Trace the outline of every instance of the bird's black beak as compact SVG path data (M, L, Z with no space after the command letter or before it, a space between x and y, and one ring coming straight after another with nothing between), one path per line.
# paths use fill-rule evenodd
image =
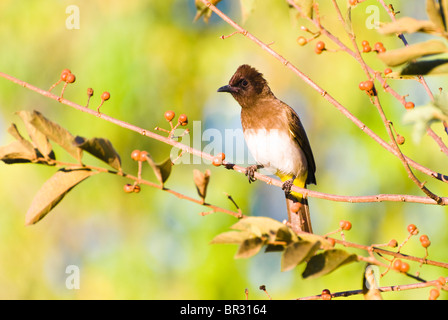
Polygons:
M219 92L223 92L234 93L238 92L238 87L234 87L230 85L226 85L221 87L216 91Z

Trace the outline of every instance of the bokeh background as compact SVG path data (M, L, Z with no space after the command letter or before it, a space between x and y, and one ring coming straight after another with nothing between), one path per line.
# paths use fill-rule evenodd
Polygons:
M239 107L230 95L218 94L215 89L227 83L237 66L248 62L265 74L274 93L298 112L308 133L317 163L317 185L310 189L340 195L367 195L390 193L423 195L409 179L399 160L384 150L281 64L242 35L219 39L235 31L214 14L207 25L202 19L193 24L195 9L194 0L130 0L24 1L2 0L0 4L0 70L46 90L57 80L62 69L69 67L78 79L66 89L64 97L85 105L87 87L93 87L92 109L100 103L100 92L109 91L112 97L102 108L103 113L147 129L168 125L162 115L167 110L188 114L191 130L193 121L200 121L202 130L215 129L224 134L226 129L240 130ZM25 227L24 217L35 193L57 169L31 164L6 165L0 162L0 299L244 299L244 289L249 289L249 299L268 299L258 288L264 284L273 299L290 299L318 294L327 287L332 292L361 289L364 263L354 263L321 278L305 280L301 278L302 265L290 272L280 272L280 255L260 253L249 260L235 260L236 245L209 245L215 235L228 230L236 218L219 213L201 216L205 208L144 185L140 194L124 194L123 186L129 180L109 174L96 175L76 187L49 215L36 225ZM293 63L385 139L386 133L376 110L357 86L365 77L358 64L343 52L314 53L314 43L300 48L296 41L298 35L309 36L299 29L303 23L294 19L284 1L257 1L252 14L244 21L244 27ZM309 199L315 233L323 234L337 229L339 220L350 220L354 227L345 235L348 241L363 244L386 243L394 237L399 243L407 237L406 225L413 223L432 240L428 258L446 262L448 258L447 208L401 203L352 204ZM2 78L0 82L0 141L3 146L13 140L5 131L13 121L26 133L15 111L36 109L74 134L86 137L108 137L121 155L124 171L136 175L137 165L129 156L133 149L148 150L156 160L164 160L170 153L170 147L50 100ZM212 173L207 202L234 209L223 193L230 193L245 214L285 220L285 205L281 189L259 182L249 185L243 175L205 164L180 164L175 166L166 187L196 197L192 171L210 169ZM379 94L386 113L406 140L403 151L419 163L446 174L446 159L432 140L425 135L419 143L412 140L412 127L403 125L401 119L405 111L396 101L380 90ZM388 49L403 46L398 39L381 37L376 31L366 28L367 5L378 6L381 22L390 19L376 1L366 1L353 9L352 16L358 40L382 41ZM428 103L428 95L416 81L389 81L396 91L418 104ZM322 23L343 41L349 41L333 12L330 1L320 1ZM400 14L425 19L424 1L391 1ZM448 275L447 270L411 263L411 272L429 280ZM385 299L427 299L430 288L385 294ZM224 0L217 6L238 23L243 23L239 1ZM80 271L80 289L69 290L66 286L66 267L76 265ZM411 279L390 271L378 284L391 285L414 283ZM65 10L75 4L80 12L80 29L69 30L65 24L71 13ZM424 250L415 236L401 252L423 257ZM446 196L446 185L417 173L435 193ZM445 76L427 79L434 92L448 83ZM364 57L378 71L384 70L385 66L371 53ZM72 161L62 150L55 146L58 159ZM441 124L434 124L434 130L446 140ZM413 43L426 37L414 34L407 39ZM232 151L217 148L211 153L226 152L232 158ZM209 143L200 132L191 132L204 140L203 147ZM155 179L147 167L143 178ZM94 159L86 157L88 164L103 165ZM339 1L344 12L346 1ZM329 41L327 48L336 49Z

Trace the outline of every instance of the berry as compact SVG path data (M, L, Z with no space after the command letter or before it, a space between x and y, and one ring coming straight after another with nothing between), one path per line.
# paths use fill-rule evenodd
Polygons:
M316 54L321 54L322 52L322 50L319 50L319 49L315 47L315 48L314 50Z
M392 69L391 68L387 68L384 70L384 74L386 75L392 73Z
M398 244L396 240L395 239L391 239L388 244L388 246L394 248L395 246L396 248Z
M70 73L66 75L65 81L68 83L74 83L76 79L75 75L71 73Z
M131 159L135 160L133 161L138 161L140 159L140 155L141 151L139 150L135 150L133 151L132 151L131 155Z
M123 188L126 193L130 193L134 191L134 186L131 184L125 184Z
M400 271L402 266L402 261L400 259L396 259L393 263L393 269L398 270L396 271Z
M299 202L294 202L291 206L290 208L291 212L298 213L302 206L303 205Z
M369 43L367 40L363 40L361 44L362 46L366 46L370 44Z
M218 166L222 165L222 159L220 157L216 156L215 156L212 161L212 163L214 166Z
M435 300L439 297L440 293L438 289L431 289L430 291L430 295L429 300Z
M349 231L350 230L352 226L350 222L349 221L341 220L339 223L340 228L343 230Z
M349 4L352 6L356 6L358 4L358 0L349 0Z
M103 92L101 96L101 100L106 101L110 99L110 93L106 91L104 92Z
M385 47L384 46L383 43L379 42L378 42L374 44L374 48L376 51L380 51L378 50Z
M363 50L361 50L365 53L367 53L371 51L371 49L370 45L365 45L364 47L363 45Z
M365 86L365 82L363 81L364 82L360 82L359 85L359 89L363 91L366 90Z
M316 44L316 50L320 50L321 51L325 50L325 43L322 41L318 41Z
M138 160L139 161L143 162L148 160L148 152L146 151L141 151L139 155Z
M222 159L220 160L225 160L225 154L224 153L220 153L216 156Z
M414 108L415 106L415 104L414 103L409 101L410 102L406 102L405 104L405 108L409 110Z
M374 84L372 80L368 80L364 82L364 86L366 91L369 91L373 89L374 85Z
M135 185L133 188L133 192L135 193L139 193L141 191L141 187L139 185Z
M307 40L305 37L301 36L297 38L297 43L302 46L306 45L308 41Z
M399 145L400 145L404 144L405 140L405 138L403 136L399 135L397 135L396 140Z
M382 53L386 52L386 48L384 47L380 47L377 51L379 52L377 53Z
M399 271L400 271L404 273L408 272L409 270L409 264L405 262L401 262L401 265Z
M414 235L418 234L418 230L416 226L413 224L409 224L407 227L408 232L413 235Z
M321 294L321 299L324 300L331 300L331 294L330 290L326 289L324 289Z
M63 81L66 81L66 78L68 74L71 74L71 71L68 69L64 69L61 73L60 79Z
M445 285L446 281L446 279L442 276L438 278L437 281L439 285L440 283L440 287L441 286Z
M429 239L427 235L424 235L420 236L420 241L422 246L425 248L429 247L431 243L429 240Z
M88 88L87 90L87 94L89 97L93 96L94 92L95 91L91 88Z
M169 110L165 112L164 116L167 121L171 121L175 116L175 113L173 111Z
M188 123L188 119L186 115L185 114L181 114L178 119L178 122L183 126L187 125Z

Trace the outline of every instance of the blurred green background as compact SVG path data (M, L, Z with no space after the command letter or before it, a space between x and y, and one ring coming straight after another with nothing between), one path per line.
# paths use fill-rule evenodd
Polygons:
M216 93L216 88L226 84L239 64L249 63L265 74L274 93L298 112L307 131L316 159L318 184L310 189L340 195L367 195L390 193L422 195L421 191L410 181L399 160L384 150L274 58L241 35L219 39L235 31L214 14L207 25L202 19L193 24L195 9L194 0L24 1L2 0L0 4L0 70L45 90L58 80L61 70L68 67L77 77L76 83L67 88L64 97L82 105L87 101L86 90L90 86L96 91L89 105L93 108L99 104L101 91L110 91L111 99L100 109L108 115L147 129L168 125L162 115L167 110L188 114L191 129L194 121L201 121L202 130L240 129L239 107L231 96ZM0 162L0 299L244 299L244 289L249 288L249 299L268 299L258 288L265 284L272 299L290 299L318 294L327 287L332 292L361 289L364 263L354 263L318 279L302 280L303 265L290 272L280 272L280 255L261 253L249 260L233 260L237 246L208 244L216 234L226 231L236 221L233 217L218 213L205 216L198 214L208 209L143 185L140 194L124 194L122 186L130 180L107 174L94 176L75 188L45 219L33 226L24 227L24 217L35 193L57 169L34 165L7 165ZM295 39L304 33L283 1L258 1L243 26L298 67L382 137L388 138L376 110L357 86L365 77L359 65L344 52L314 53L314 43L300 48ZM309 199L314 231L323 234L337 229L339 220L350 220L354 227L345 235L348 241L363 244L386 243L394 237L399 243L407 237L406 225L413 223L432 240L428 259L447 262L448 258L447 208L399 203L351 204ZM13 140L5 131L12 121L25 131L15 111L36 109L74 134L86 137L108 137L121 155L125 173L136 174L137 164L128 157L133 149L148 150L158 162L169 155L170 147L48 99L1 78L0 83L0 141L3 146ZM283 191L260 182L249 185L243 175L208 165L178 164L165 186L196 198L192 170L212 170L207 202L234 209L223 193L230 193L245 214L285 219ZM379 94L386 113L406 140L402 150L419 163L446 174L446 158L427 135L417 144L411 140L412 128L400 122L405 109L381 90ZM373 4L379 8L381 22L390 20L374 0L355 7L352 14L358 40L382 41L387 48L402 47L398 39L381 37L377 32L366 28L367 6ZM425 91L415 80L388 82L401 94L419 105L429 101ZM323 24L342 40L349 43L328 1L319 1ZM424 1L391 1L402 14L424 19ZM448 274L447 270L410 263L412 272L429 281ZM430 288L385 294L385 299L427 299ZM239 23L243 23L239 1L224 0L217 6ZM80 272L80 289L66 288L66 267L76 265ZM381 286L414 283L412 279L390 272L379 281ZM79 7L80 29L69 30L65 24L71 13L65 11L71 4ZM446 196L447 185L417 173L436 194ZM424 250L415 236L403 249L404 253L423 257ZM446 76L427 79L433 92L447 85ZM381 72L386 67L371 53L365 56L368 63ZM72 161L62 150L55 146L58 159ZM434 130L446 140L441 124L434 124ZM155 179L149 168L144 169L144 179ZM94 159L86 157L87 164L102 165ZM417 35L408 37L411 42L425 38ZM211 150L215 153L225 151L232 162L232 151ZM344 12L346 1L339 1ZM327 40L327 48L336 48ZM447 299L446 292L439 299Z

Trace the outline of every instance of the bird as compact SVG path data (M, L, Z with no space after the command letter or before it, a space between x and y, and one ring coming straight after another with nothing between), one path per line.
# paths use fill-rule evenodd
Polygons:
M271 90L263 74L253 67L247 64L239 66L227 85L221 87L216 91L230 93L241 107L241 123L246 144L250 152L257 164L246 167L246 174L251 182L255 181L254 174L257 170L263 168L279 177L282 182L282 188L285 193L288 217L290 225L294 231L301 231L312 233L312 228L307 198L297 192L291 191L292 185L304 188L309 184L316 184L316 166L312 150L305 130L297 113L287 104L277 98Z

